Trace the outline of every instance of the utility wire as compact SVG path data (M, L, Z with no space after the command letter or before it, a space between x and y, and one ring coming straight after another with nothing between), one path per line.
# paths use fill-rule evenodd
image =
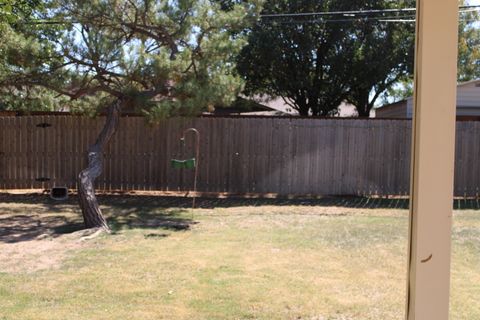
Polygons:
M327 19L319 17L319 18L302 19L288 20L272 19L274 20L263 20L259 21L260 24L267 25L271 24L272 25L278 24L279 25L292 24L296 25L300 24L315 23L336 23L359 22L371 22L394 23L415 23L416 19L415 15L402 15L398 16L390 16L368 17L349 17L344 19L340 18ZM472 22L480 22L479 19L462 18L458 21L471 23Z
M350 18L340 19L342 18L334 19L324 19L320 18L316 19L289 20L282 21L280 20L270 21L261 21L262 24L280 24L278 25L287 24L322 23L335 23L358 22L415 22L415 16L384 16L386 17L366 18L367 17L361 18Z
M345 16L352 15L366 15L388 13L395 13L416 12L416 8L405 8L401 9L387 9L365 10L339 11L324 11L318 12L296 13L292 13L270 14L261 14L260 18L291 17L308 16L328 16L341 15ZM460 12L465 12L476 11L480 10L480 5L471 5L469 6L459 6Z
M393 23L415 23L416 21L415 17L407 18L403 19L395 17L384 17L380 18L368 18L346 19L333 19L329 20L319 19L301 20L289 21L270 21L266 22L264 21L261 23L265 25L268 24L280 24L278 25L286 24L290 24L295 25L313 23L311 24L318 23L335 23L358 22L370 22ZM476 19L460 19L459 22L465 22L469 23L480 22L480 20Z
M319 19L307 20L302 22L323 23L348 22L363 20L368 21L393 22L415 22L415 16L416 8L406 8L402 9L387 9L369 10L335 11L329 12L325 11L321 12L297 13L269 14L259 15L262 23L278 21L276 23L286 24L291 23L299 23L302 21L285 21L279 22L276 18L314 17L319 15ZM39 20L18 21L17 23L45 25L73 24L82 23L78 21L58 20ZM464 13L480 11L480 5L472 5L468 6L460 6L459 9L460 9L459 13ZM379 16L379 14L387 14L385 13L393 14L410 13L410 15L384 16ZM342 16L342 18L323 18L323 16ZM472 21L470 20L460 20L463 21Z
M267 15L267 19L262 19L260 23L267 24L289 24L324 23L334 23L357 22L363 21L364 22L400 23L416 23L415 8L404 8L406 9L378 10L350 11L303 13L284 14L272 15ZM461 6L459 12L460 14L480 11L480 5L473 6ZM272 19L275 18L297 18L299 17L310 17L314 19L301 20ZM468 19L464 18L459 20L463 22L480 22L480 20ZM388 16L376 15L378 13L383 13L398 14ZM328 16L331 14L334 16L343 15L340 17L324 18L324 16ZM266 17L263 14L261 18ZM318 19L314 17L318 15Z
M269 14L263 14L259 16L262 18L288 17L311 16L325 16L342 15L346 16L347 15L359 15L385 13L397 13L410 12L414 12L417 10L414 8L406 8L404 9L392 9L372 10L368 10L346 11L336 11L326 12L328 11L320 12L298 13Z

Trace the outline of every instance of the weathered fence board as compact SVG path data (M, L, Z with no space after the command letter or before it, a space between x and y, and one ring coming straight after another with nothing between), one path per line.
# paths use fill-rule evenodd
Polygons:
M200 118L163 120L153 126L140 117L123 117L120 121L119 130L106 149L104 173L97 179L97 188L105 190L137 190L186 191L193 187L193 170L176 169L170 168L170 158L184 159L194 156L194 135L187 135L184 146L179 139L186 128L195 127L201 132L201 145L198 190L204 192L226 192L238 194L257 193L271 193L285 195L407 195L409 190L409 178L411 123L404 120L390 120L263 118ZM75 189L77 175L86 164L87 149L103 126L104 119L72 116L9 116L0 118L0 189L48 188L60 184ZM455 182L455 195L460 196L477 196L480 188L480 122L457 122Z

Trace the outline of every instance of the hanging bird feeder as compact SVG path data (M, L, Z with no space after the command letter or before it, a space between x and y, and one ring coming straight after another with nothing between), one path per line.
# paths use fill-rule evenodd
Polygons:
M193 132L196 137L195 157L183 160L175 159L171 159L171 167L177 169L194 169L194 176L193 193L192 208L195 208L196 193L197 183L198 172L200 139L200 134L198 130L194 128L189 128L184 131L182 136L180 139L184 147L185 143L185 137L188 132Z
M171 166L176 169L194 169L196 166L196 158L193 158L184 160L171 159Z

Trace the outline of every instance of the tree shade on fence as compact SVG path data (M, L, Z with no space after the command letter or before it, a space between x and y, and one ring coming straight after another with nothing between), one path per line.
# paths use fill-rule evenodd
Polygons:
M171 168L170 159L190 159L194 154L193 137L187 137L185 146L178 140L185 128L196 127L202 134L198 187L199 192L246 194L248 193L290 195L406 195L409 191L409 175L411 123L405 120L366 120L283 118L219 118L213 117L165 120L155 125L148 125L142 117L124 117L115 136L108 147L104 158L105 170L97 181L97 188L105 190L131 190L186 191L193 187L193 170ZM94 119L75 116L0 116L0 189L49 188L56 185L75 188L77 174L86 164L86 150L95 139L104 122L103 118ZM480 122L458 122L457 135L455 192L457 196L477 196L480 183Z

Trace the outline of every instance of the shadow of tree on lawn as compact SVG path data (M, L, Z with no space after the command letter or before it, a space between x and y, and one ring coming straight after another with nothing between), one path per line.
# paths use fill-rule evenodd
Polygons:
M405 197L392 197L388 198L374 197L346 196L325 196L317 198L287 198L283 197L271 198L244 198L240 197L222 198L197 198L197 208L204 209L227 208L253 206L300 206L323 207L333 207L375 209L409 209L409 199ZM103 195L99 197L101 203L121 203L126 206L130 205L134 206L141 202L146 207L152 206L156 208L168 209L171 208L180 208L186 210L191 207L191 198L181 197L166 197L146 195ZM480 199L468 198L466 199L460 198L454 200L452 205L454 210L480 210ZM121 198L120 202L115 198Z
M72 233L84 229L83 220L76 196L72 196L68 200L60 202L52 200L48 196L36 194L24 195L10 195L0 194L0 242L9 243L37 240L48 238L56 238L62 235ZM147 201L138 198L132 199L128 197L100 197L101 207L113 234L130 229L154 229L177 232L182 231L188 231L196 222L187 217L187 209L171 209L157 206L157 202ZM168 236L167 234L149 233L145 237L159 237Z
M74 195L65 201L54 201L46 195L36 194L10 194L0 193L0 242L9 243L59 237L59 236L84 229L81 212L78 206L78 198ZM113 234L130 229L156 229L176 232L181 231L188 231L196 222L189 217L191 199L182 197L169 197L120 194L121 195L99 195L99 202L110 226ZM337 207L375 209L408 209L409 203L408 198L393 198L343 197L324 197L315 199L257 198L197 198L197 208L206 209L257 206L302 206ZM480 199L455 199L453 207L457 210L480 210ZM150 233L145 236L162 237L167 234Z
M147 206L139 206L134 208L130 207L129 210L120 212L113 206L104 211L107 216L107 222L111 229L113 234L121 232L122 230L135 229L159 229L171 231L186 231L190 230L191 226L198 223L186 217L187 210L177 209L169 210L154 208L150 208ZM113 214L108 211L114 211Z
M352 208L379 209L408 209L409 205L409 199L405 197L382 198L378 197L340 196L325 196L317 198L287 198L283 197L271 198L244 198L240 197L222 198L197 198L197 207L205 209L224 208L251 206L264 206L268 205L277 206L313 206L326 207L330 206ZM100 205L115 207L123 210L126 208L134 208L137 210L142 210L146 213L161 209L179 208L185 210L191 207L191 198L181 197L166 197L151 195L147 195L127 194L103 194L98 196ZM52 200L47 195L31 194L10 194L0 193L0 203L10 203L41 204L49 207L50 212L63 212L63 206L69 206L78 207L78 202L76 196L71 196L65 201L59 202ZM456 210L480 210L480 199L471 198L465 199L459 198L454 200L453 207Z
M15 215L2 218L0 214L0 242L8 243L12 243L24 241L39 240L49 237L57 237L63 234L71 233L82 229L84 224L61 215L42 216L41 214L35 214L27 215L23 214L21 215Z

